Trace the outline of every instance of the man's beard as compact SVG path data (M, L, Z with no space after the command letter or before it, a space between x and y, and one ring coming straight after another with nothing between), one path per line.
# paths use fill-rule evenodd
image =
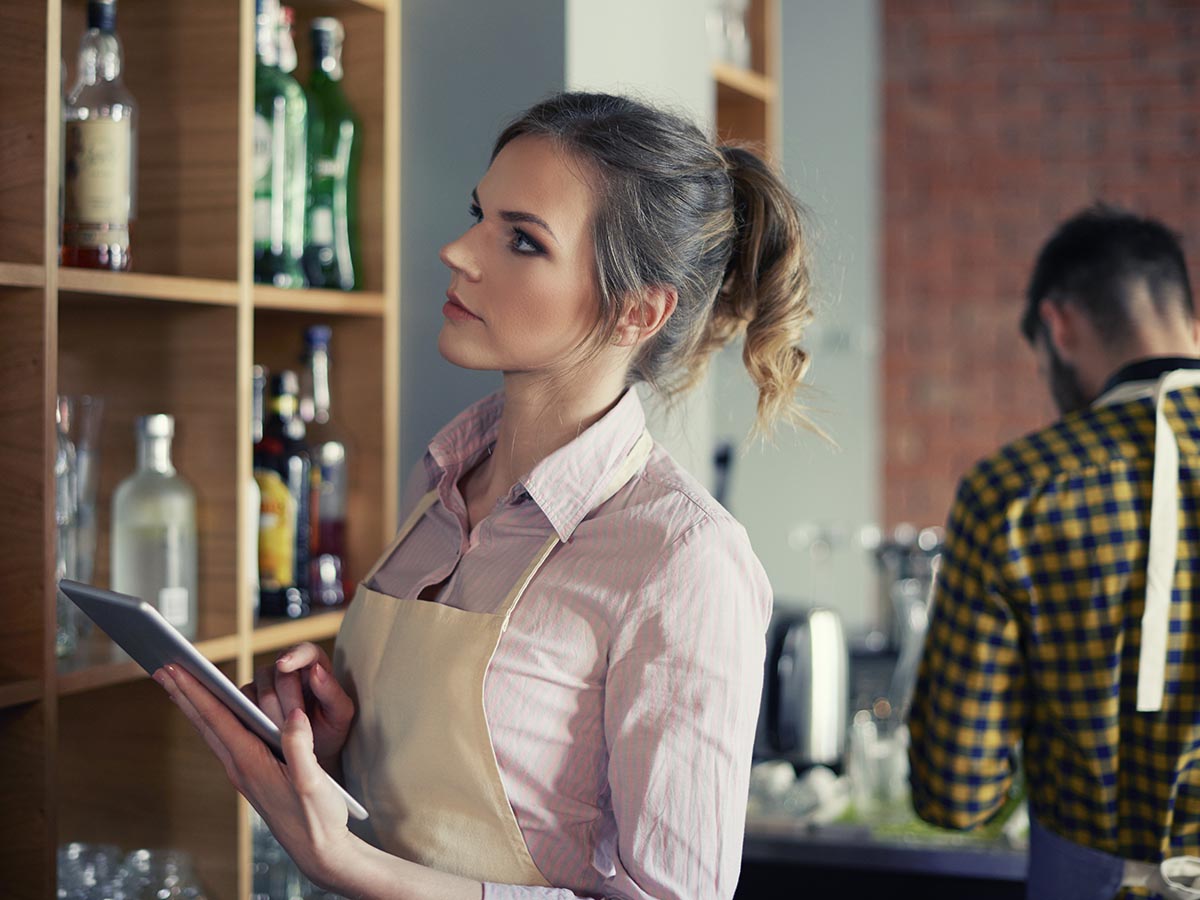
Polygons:
M1080 385L1076 369L1062 360L1051 343L1047 342L1050 362L1049 373L1049 385L1054 402L1062 415L1086 408L1091 402Z

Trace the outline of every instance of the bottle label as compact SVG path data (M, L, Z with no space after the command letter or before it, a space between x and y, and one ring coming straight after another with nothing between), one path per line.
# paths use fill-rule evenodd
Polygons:
M316 206L311 210L309 228L309 243L318 246L332 246L334 239L333 210L327 206Z
M256 245L265 245L270 243L271 235L271 224L272 204L269 196L265 197L255 196L253 204L253 239Z
M253 135L254 144L252 168L254 182L257 183L268 178L271 170L272 154L272 131L270 123L264 115L256 113L254 122Z
M297 518L298 511L295 500L281 476L272 470L256 469L254 475L261 494L259 528L259 567L260 585L263 590L279 590L296 584L295 557Z
M185 628L189 623L189 592L185 586L163 587L158 593L158 609L165 619L173 626L177 628Z
M107 227L94 229L104 236L103 244L120 243L121 233L127 245L131 198L131 164L132 134L131 121L127 118L118 120L102 119L67 122L65 130L65 222Z

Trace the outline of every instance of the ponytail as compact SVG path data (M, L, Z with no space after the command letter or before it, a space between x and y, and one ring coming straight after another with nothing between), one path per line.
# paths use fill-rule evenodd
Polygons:
M779 420L795 424L809 424L794 397L810 365L810 354L799 345L813 316L809 293L811 281L803 223L804 208L760 156L742 147L724 146L720 148L732 182L735 231L732 251L699 352L707 355L744 331L743 362L759 392L755 432L765 433Z

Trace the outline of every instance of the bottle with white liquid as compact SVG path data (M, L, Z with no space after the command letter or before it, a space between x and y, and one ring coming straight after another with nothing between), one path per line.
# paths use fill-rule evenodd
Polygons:
M164 617L188 639L196 639L198 620L196 500L192 487L176 472L171 459L171 443L174 432L174 417L160 414L137 418L138 469L118 486L113 499L111 556L112 590L141 598L155 606Z

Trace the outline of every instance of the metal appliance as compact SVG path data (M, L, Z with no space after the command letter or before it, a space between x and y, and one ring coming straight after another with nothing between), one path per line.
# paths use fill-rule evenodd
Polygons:
M840 616L836 610L820 607L794 609L777 605L768 628L764 683L754 755L756 760L781 759L789 761L799 770L816 764L838 768L843 761L847 731L849 654Z

